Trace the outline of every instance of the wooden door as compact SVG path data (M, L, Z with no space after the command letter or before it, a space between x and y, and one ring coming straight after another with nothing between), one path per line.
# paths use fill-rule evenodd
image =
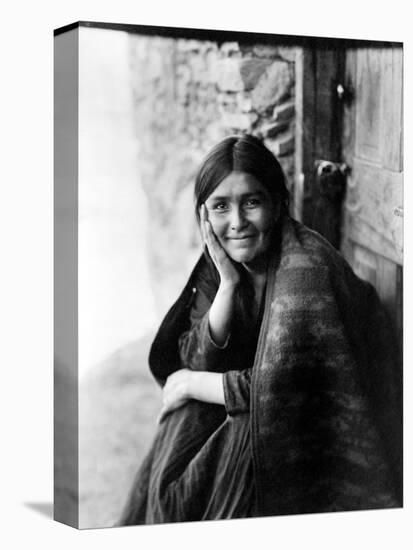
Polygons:
M402 143L402 48L398 46L383 47L360 47L345 50L345 84L354 88L354 99L343 109L342 144L342 159L350 168L343 214L342 235L342 252L359 276L370 281L376 288L394 323L402 344L402 273L403 251L403 166Z

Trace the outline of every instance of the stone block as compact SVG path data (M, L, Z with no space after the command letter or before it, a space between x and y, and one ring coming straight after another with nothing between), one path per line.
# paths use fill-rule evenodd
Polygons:
M292 47L284 46L279 46L278 49L278 55L284 60L291 62L295 62L296 58L297 51L297 47L291 46Z
M272 60L264 59L250 58L248 59L243 59L240 65L240 71L242 79L244 83L244 89L247 91L252 90L256 85L258 81L267 68L272 64Z
M294 82L292 69L289 64L283 61L276 61L272 63L261 77L251 95L253 108L259 112L264 113L271 109L282 100L289 96Z
M294 117L295 113L295 101L290 101L280 105L274 108L273 117L274 121L279 122L289 121Z
M207 77L210 83L215 84L217 83L219 71L218 63L217 52L213 50L209 50L205 55L206 68L207 72Z
M180 65L177 70L176 77L177 75L177 82L176 86L177 86L178 95L186 95L187 89L191 80L191 72L190 68L186 65Z
M238 42L226 42L221 45L221 46L220 50L222 54L229 57L235 54L240 54L240 48Z
M219 48L217 43L213 41L207 41L203 42L204 48L204 50L203 50L207 55L211 53L213 53L216 55L218 54Z
M247 97L243 94L240 93L236 95L237 106L242 111L240 112L246 113L251 112L252 108L252 102L251 97Z
M273 58L277 57L278 52L278 48L275 46L273 46L261 44L262 45L257 45L253 47L253 54L261 58Z
M179 50L185 52L197 52L201 50L202 42L197 40L191 39L179 39L177 43Z
M217 61L216 65L217 77L217 83L219 90L237 92L244 90L244 84L240 72L240 60L227 58L222 60Z
M251 113L248 114L244 113L223 113L222 120L223 126L229 129L234 130L240 130L249 131L258 118L257 114Z
M228 105L233 106L237 106L237 94L231 93L219 93L217 97L217 101L219 105L228 106Z
M264 125L259 129L260 135L264 138L270 138L274 137L287 129L289 123L285 121L283 122L269 123Z
M204 56L194 54L189 57L189 65L191 69L192 79L199 82L203 82L207 80L208 74L207 68L207 64Z
M218 105L218 107L221 114L222 115L224 115L228 113L235 114L239 114L239 111L237 107L236 103L222 103Z
M295 140L294 136L288 135L280 137L276 140L265 140L264 142L270 149L274 153L276 157L281 157L289 154L294 152L295 146Z

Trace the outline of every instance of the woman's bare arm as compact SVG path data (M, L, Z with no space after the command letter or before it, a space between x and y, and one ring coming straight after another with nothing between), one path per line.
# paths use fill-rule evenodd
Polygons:
M204 241L208 249L210 256L216 267L220 277L220 282L218 290L210 309L209 318L209 323L210 333L213 340L218 346L224 345L230 333L230 328L233 312L235 292L240 280L240 276L238 271L233 262L229 257L218 241L208 220L208 216L206 206L202 204L200 214L201 232Z
M225 401L223 383L223 374L210 372L191 372L191 375L189 379L189 384L188 391L190 398L205 402L222 405L224 405Z
M218 346L224 346L230 335L234 304L234 296L236 289L236 285L230 286L231 285L226 286L220 285L209 312L209 327L210 335L214 343Z
M234 305L235 293L240 280L239 272L232 261L221 246L216 237L208 220L206 206L202 205L200 214L202 235L211 257L218 271L220 278L220 284L208 314L210 336L216 346L224 346L230 334ZM194 399L205 402L224 405L225 399L222 374L208 371L193 371L189 369L180 369L168 377L167 381L163 389L163 403L159 418L159 422L167 414L178 408L190 399Z
M163 400L162 407L158 420L159 422L169 413L184 405L188 400L193 399L209 403L225 406L228 414L233 415L244 413L249 411L249 402L250 382L252 369L246 369L243 371L229 371L223 374L205 371L193 371L189 369L181 369L169 376L163 390Z
M169 413L183 406L188 400L193 399L205 402L223 405L225 402L223 384L223 375L219 373L191 371L190 369L180 369L168 377L162 393L162 407L158 419L159 423Z

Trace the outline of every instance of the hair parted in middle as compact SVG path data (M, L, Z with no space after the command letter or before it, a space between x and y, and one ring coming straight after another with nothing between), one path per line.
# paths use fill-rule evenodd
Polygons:
M279 205L281 218L288 214L289 208L289 194L286 184L285 176L279 162L271 151L257 137L247 134L231 136L224 139L212 148L201 165L196 177L194 193L195 197L195 211L198 222L200 221L200 207L223 180L234 171L247 173L255 177L265 188L270 196L274 206Z

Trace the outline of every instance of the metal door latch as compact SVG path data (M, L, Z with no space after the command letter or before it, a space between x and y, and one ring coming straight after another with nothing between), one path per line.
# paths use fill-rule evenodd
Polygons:
M352 86L350 85L345 86L341 83L337 83L336 90L337 96L339 100L340 101L345 104L349 104L353 101L355 96L355 92Z
M316 174L319 179L323 175L327 176L339 172L344 176L348 175L351 171L350 167L345 163L341 163L333 162L325 160L319 160L321 159L313 161L316 169Z

